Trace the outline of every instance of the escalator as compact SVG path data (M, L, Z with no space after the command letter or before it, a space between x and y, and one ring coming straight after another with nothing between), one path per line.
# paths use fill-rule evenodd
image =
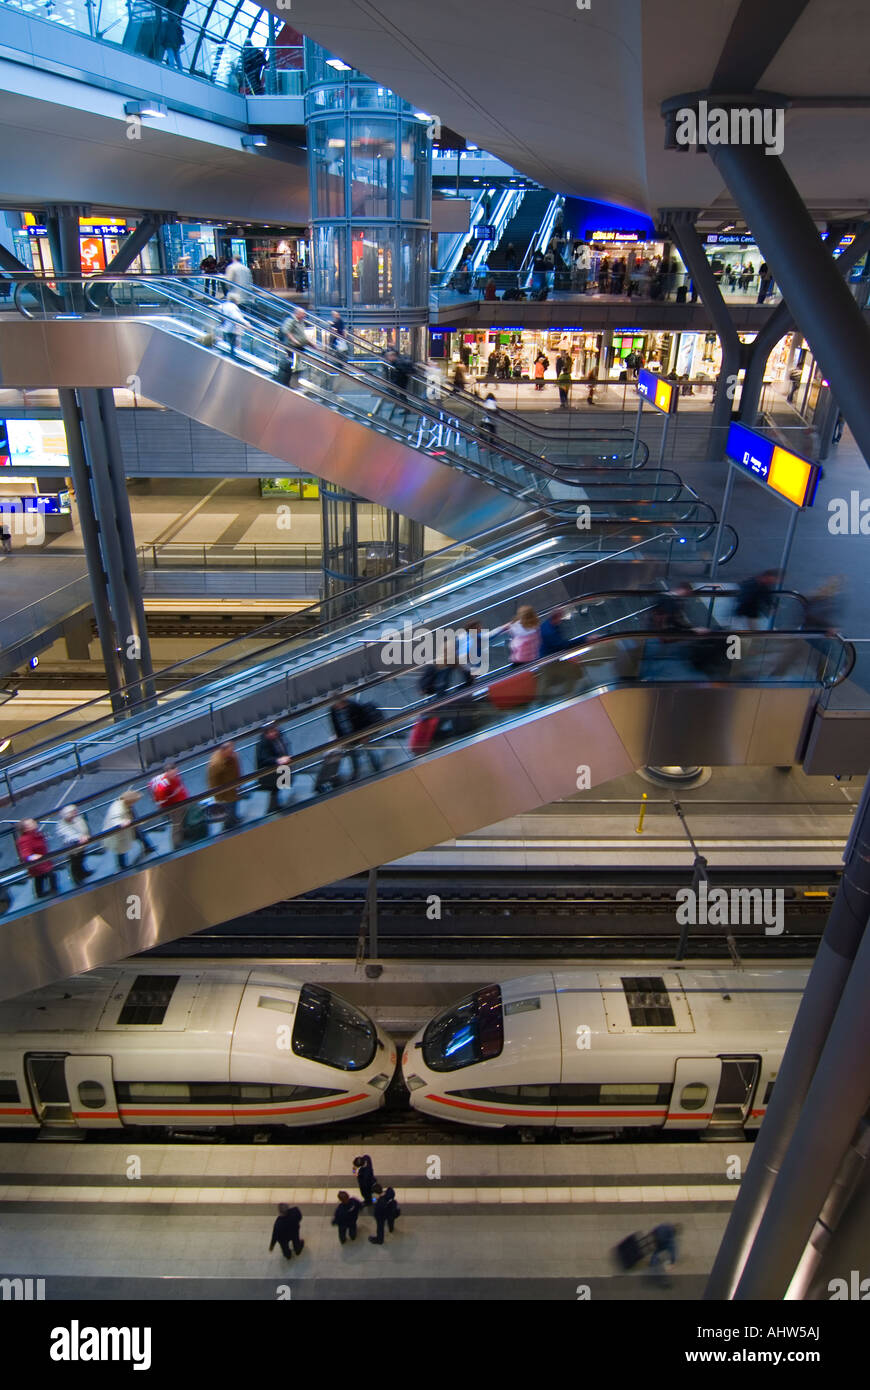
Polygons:
M215 700L204 746L177 759L190 794L188 809L211 799L203 784L210 749L234 732L245 772L240 785L247 795L239 827L173 850L161 811L142 816L137 824L153 837L153 854L121 870L106 851L91 882L73 889L63 855L50 851L58 881L35 903L23 869L2 875L11 906L3 921L0 997L9 997L410 854L604 782L647 764L785 764L799 761L807 725L819 694L847 677L855 656L840 638L793 629L739 633L739 655L728 653L732 597L698 596L708 634L664 634L649 627L656 593L587 594L563 650L519 668L512 666L503 636L493 635L486 665L472 685L434 698L421 695L413 654L388 661L384 641L368 679L349 688L375 711L365 733L334 741L327 718L336 692L286 714L281 722L292 752L280 810L266 815L267 794L257 782L247 736ZM108 803L143 774L133 758L147 756L142 740L126 749L126 762L79 774L75 798L91 822L93 856L105 840L100 831ZM420 719L434 722L432 739L411 752ZM70 795L65 773L58 769L51 805ZM15 814L38 813L39 794L17 800ZM790 597L781 617L791 623L796 613ZM171 702L162 713L172 729Z
M552 200L552 195L545 190L528 190L525 194L516 212L506 227L495 249L490 255L487 263L490 270L518 269L528 258L527 254L540 230ZM506 256L508 246L514 247L515 257L513 266L508 266Z
M585 482L601 483L600 469L631 460L631 444L623 437L585 440L556 463L451 415L449 403L430 402L391 389L367 367L340 363L316 345L307 350L301 376L292 388L280 385L274 376L285 357L274 335L259 326L245 327L231 357L224 342L226 325L213 301L204 305L178 293L173 281L124 281L124 287L143 286L149 303L115 305L111 300L86 314L87 299L102 282L61 280L59 287L83 313L60 316L45 281L18 281L15 302L31 316L39 304L49 317L4 321L0 327L0 372L6 387L58 386L62 387L133 386L137 394L284 459L299 468L424 523L456 539L562 499L586 500Z

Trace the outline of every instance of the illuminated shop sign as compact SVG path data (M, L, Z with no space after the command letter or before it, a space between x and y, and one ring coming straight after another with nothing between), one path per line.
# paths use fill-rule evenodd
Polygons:
M799 508L812 507L819 478L822 471L820 465L784 449L772 440L740 424L731 424L727 437L726 456L767 488Z
M587 239L594 243L603 244L621 242L643 242L647 239L647 235L644 231L636 229L627 230L597 229L591 232Z
M91 223L80 220L80 236L111 237L126 237L130 228L125 224L107 223ZM30 237L47 237L47 230L46 225L28 225L26 230Z
M669 414L674 412L677 407L678 395L673 383L645 369L639 369L637 385L638 394L645 400L663 413Z
M725 234L708 234L705 238L705 244L709 245L728 246L732 246L755 245L755 239L753 234L749 233L742 234L730 233Z

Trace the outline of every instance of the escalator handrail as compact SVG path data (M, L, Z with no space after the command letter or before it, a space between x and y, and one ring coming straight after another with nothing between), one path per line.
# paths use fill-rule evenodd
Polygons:
M550 482L559 480L560 469L548 460L500 439L482 438L450 413L441 402L420 402L411 394L401 392L385 379L367 371L358 371L352 361L341 363L312 344L304 350L306 359L324 371L347 378L403 410L427 420L438 414L451 421L450 427L469 444L484 448L509 460L513 465L544 476ZM202 304L193 299L188 286L173 276L156 282L165 300L204 316L221 332L227 327L215 300L202 294ZM95 314L100 315L103 307L94 302L92 292L96 285L117 283L118 277L99 274L89 277L59 276L58 280L83 287L85 296ZM269 352L287 352L275 336L257 324L246 321L244 333L265 345ZM500 486L500 480L453 450L443 449L461 470L483 478L490 485ZM33 319L37 317L21 304L21 293L29 283L39 284L42 277L31 276L30 281L18 279L12 301L22 317ZM128 317L146 319L155 315L132 314ZM135 283L136 277L128 277L126 283ZM190 343L210 352L203 344ZM59 316L42 313L41 318ZM515 496L512 489L501 488ZM172 315L168 313L164 316L173 321ZM243 368L252 364L239 363Z
M176 709L180 711L186 703L206 699L208 690L222 681L242 677L242 670L246 670L270 659L270 646L280 646L294 639L285 637L272 644L246 652L221 666L202 674L203 686L198 688L194 686L175 704L167 707L165 712L169 713ZM611 555L586 561L565 572L569 574L580 573L591 568L596 564L609 563L649 546L654 542L667 541L674 542L674 531L663 531L658 535L653 535L631 543ZM17 731L15 738L34 733L48 724L58 720L69 720L73 713L76 716L84 710L106 703L106 693L77 705L61 714L53 714L47 719ZM57 735L32 744L21 756L21 761L24 765L42 750L56 746L59 738L64 739L60 746L78 746L79 739L88 738L88 726L76 731L76 738L63 738L63 735ZM122 713L127 717L135 717L142 713L146 713L156 708L156 701L148 696L140 696L130 703ZM299 633L299 638L306 642L309 638L312 644L316 644L318 629L324 637L328 633L324 631L330 624L324 623ZM116 732L125 725L125 720L106 715L93 720L93 724L103 724L104 720L108 721L107 727ZM185 681L179 681L175 687L162 688L157 697L163 701L176 689L185 685ZM123 687L124 691L141 691L143 680L130 682ZM207 653L200 652L198 656L186 657L185 662L175 663L175 668L202 659ZM411 599L406 595L399 595L400 603L407 599L407 607L421 601ZM431 581L440 584L448 578L449 570L444 574L440 574ZM209 651L220 651L222 645L233 646L238 639L232 639L225 644L221 644ZM15 762L10 759L4 766L4 771L14 770ZM542 585L535 585L526 591L524 595L531 596ZM737 532L734 532L735 545L726 558L729 559L737 546ZM552 535L552 528L541 532L542 538L548 538L548 530ZM286 620L277 619L274 624L268 624L268 627L274 627ZM161 671L155 675L162 681L165 671ZM708 526L703 534L704 539L711 533ZM580 548L576 555L584 556L586 552ZM238 668L238 663L243 663L242 669ZM725 530L730 531L731 527L726 526ZM174 669L174 667L167 667L167 671ZM192 682L198 678L192 677ZM470 581L474 580L473 574ZM424 584L430 581L424 580Z
M580 661L585 654L603 645L620 641L679 640L680 636L653 629L629 629L599 637L585 637L565 650L516 667L511 664L467 689L467 698L486 699L492 686L520 671L531 676L567 660ZM420 700L402 712L365 729L364 742L406 728L411 721L456 707L464 692L455 690L444 696ZM838 661L835 679L809 682L826 690L842 683L854 666L854 645L838 635L800 630L768 632L753 629L729 634L757 639L774 637L789 641L822 638L831 643L838 642L844 655L852 657L845 671ZM358 731L341 739L332 739L302 753L287 755L291 777L307 763L322 761L325 756L359 747L363 736ZM571 703L608 691L651 683L648 676L607 681L571 697ZM80 811L86 815L91 807L108 804L132 784L129 778L78 803ZM664 680L652 682L658 686L772 684L776 682L749 678L723 682L701 676L689 681ZM353 698L366 693L385 682L408 674L405 669L383 674L349 689ZM264 770L256 769L233 782L221 785L221 790L246 790L258 784ZM136 829L145 829L167 821L166 807L135 818ZM215 799L213 788L186 797L185 808ZM88 845L98 845L118 832L116 827L90 835ZM319 715L325 706L333 704L335 695L304 710L304 716ZM28 873L25 865L0 877L0 882L17 881ZM722 631L693 634L693 641L721 640ZM64 862L76 847L66 851L49 849L50 860ZM139 863L106 878L110 879L139 871ZM277 814L288 815L302 807L290 803ZM386 768L375 775L380 777L398 769ZM259 822L242 823L242 830L252 827ZM525 711L511 711L509 718L515 718ZM71 890L67 890L53 896L65 898ZM160 856L166 860L179 851ZM336 793L319 793L324 799Z

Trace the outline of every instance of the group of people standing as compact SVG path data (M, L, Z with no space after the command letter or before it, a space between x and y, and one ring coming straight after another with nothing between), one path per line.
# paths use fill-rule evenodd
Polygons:
M395 1223L401 1213L393 1186L383 1188L376 1179L371 1156L366 1154L357 1157L352 1161L360 1195L358 1199L344 1190L337 1192L338 1202L330 1224L336 1228L340 1245L356 1240L358 1219L362 1209L371 1209L374 1213L376 1234L369 1237L369 1242L376 1245L385 1244L385 1232L394 1233ZM273 1227L269 1251L279 1244L285 1259L291 1259L294 1253L299 1257L306 1243L301 1236L302 1213L299 1208L281 1202Z

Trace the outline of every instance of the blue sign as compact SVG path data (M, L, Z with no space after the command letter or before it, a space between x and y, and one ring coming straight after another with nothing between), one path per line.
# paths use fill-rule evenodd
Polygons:
M639 396L664 413L668 414L673 412L676 408L678 399L678 393L674 388L673 383L646 369L641 368L638 372L637 388Z
M739 423L732 423L729 428L726 446L726 457L768 488L799 508L812 506L821 470L820 465L788 451L774 441Z
M481 241L495 241L495 226L490 224L480 224L475 227L475 239Z

